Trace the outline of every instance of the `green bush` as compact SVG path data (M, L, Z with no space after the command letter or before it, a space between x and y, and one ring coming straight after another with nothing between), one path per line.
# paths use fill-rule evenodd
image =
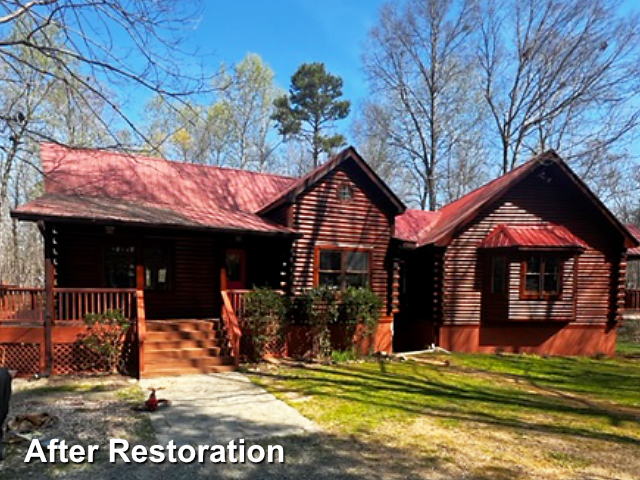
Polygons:
M282 330L287 310L287 305L285 297L275 291L265 288L255 288L247 293L244 302L244 317L247 324L251 331L251 338L253 349L253 360L261 360L267 352L268 346L274 343L282 334Z
M338 292L335 288L327 286L321 286L306 290L295 298L293 312L295 322L309 325L312 342L312 355L317 358L326 358L330 356L332 348L331 345L329 325L337 322L339 314Z
M348 339L353 339L357 343L371 336L375 333L381 313L382 306L382 301L377 294L369 288L353 287L349 287L341 293L340 312L339 318L346 326L346 334ZM358 337L354 339L356 332L358 332Z
M109 373L116 373L119 366L124 339L127 332L131 326L131 321L123 315L120 310L115 309L99 313L85 315L84 321L88 328L88 332L82 339L82 344L92 351L97 354L104 360L106 368Z
M382 301L370 288L350 287L343 291L339 291L332 287L322 286L307 290L295 298L290 313L290 318L293 323L309 325L311 329L312 345L312 353L315 357L326 358L330 356L335 346L331 344L329 325L340 324L345 326L345 337L349 343L354 339L356 343L371 336L375 332L382 309ZM357 331L358 337L354 338Z

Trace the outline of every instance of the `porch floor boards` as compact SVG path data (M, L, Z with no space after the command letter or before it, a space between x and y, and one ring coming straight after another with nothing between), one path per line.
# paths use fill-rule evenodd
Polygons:
M200 373L214 373L235 370L223 324L219 319L198 320L192 319L185 320L147 320L147 336L145 344L145 370L142 377L146 378L151 377L181 375Z

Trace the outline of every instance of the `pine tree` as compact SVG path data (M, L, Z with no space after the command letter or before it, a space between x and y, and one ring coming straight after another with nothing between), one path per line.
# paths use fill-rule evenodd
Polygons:
M324 152L329 153L334 149L346 143L345 137L339 134L331 134L336 121L343 119L350 113L350 102L346 100L341 100L343 82L341 78L327 72L323 63L302 64L291 78L291 84L288 95L281 96L273 102L276 110L272 117L276 121L279 132L284 138L300 138L309 144L314 168L318 166L320 154Z

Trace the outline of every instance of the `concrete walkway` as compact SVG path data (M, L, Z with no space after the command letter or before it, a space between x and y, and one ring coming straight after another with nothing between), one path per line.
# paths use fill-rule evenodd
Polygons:
M233 439L257 439L306 433L319 431L314 424L294 409L253 383L245 375L235 373L208 374L144 379L139 382L141 387L146 393L149 387L163 388L157 392L158 398L166 398L172 401L172 406L150 414L159 444L163 445L172 440L178 445L226 444Z

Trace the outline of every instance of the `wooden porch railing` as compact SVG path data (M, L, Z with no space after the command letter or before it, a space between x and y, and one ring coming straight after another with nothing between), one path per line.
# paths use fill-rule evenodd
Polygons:
M237 297L234 295L232 296L229 291L223 290L221 291L222 301L222 320L229 336L229 339L235 366L238 366L240 362L240 345L242 334L241 327L231 299Z
M53 322L76 323L83 323L87 314L98 313L117 309L128 319L137 319L136 299L137 295L135 289L128 289L54 288L54 301ZM0 323L12 323L43 325L45 317L46 297L45 289L41 288L19 287L0 287Z
M251 290L243 289L229 289L225 291L228 294L231 305L236 315L240 319L242 319L244 314L245 298L245 294Z
M102 313L111 310L119 310L127 319L135 319L137 316L136 303L136 289L119 289L105 288L101 289L83 288L54 288L55 304L54 321L73 322L84 322L85 316L89 314Z
M52 331L55 327L74 326L84 323L86 314L100 313L117 309L127 318L133 322L139 350L140 374L144 369L144 345L146 334L146 324L143 289L85 288L54 288L51 306L47 311L47 292L45 288L12 287L0 286L0 326L35 327L44 327L44 339L46 362L50 367L53 348ZM50 321L46 320L48 311L50 311Z
M626 291L625 310L640 310L640 289L627 289Z
M37 324L41 326L44 322L45 306L45 292L43 288L13 287L0 286L0 324L5 323Z

